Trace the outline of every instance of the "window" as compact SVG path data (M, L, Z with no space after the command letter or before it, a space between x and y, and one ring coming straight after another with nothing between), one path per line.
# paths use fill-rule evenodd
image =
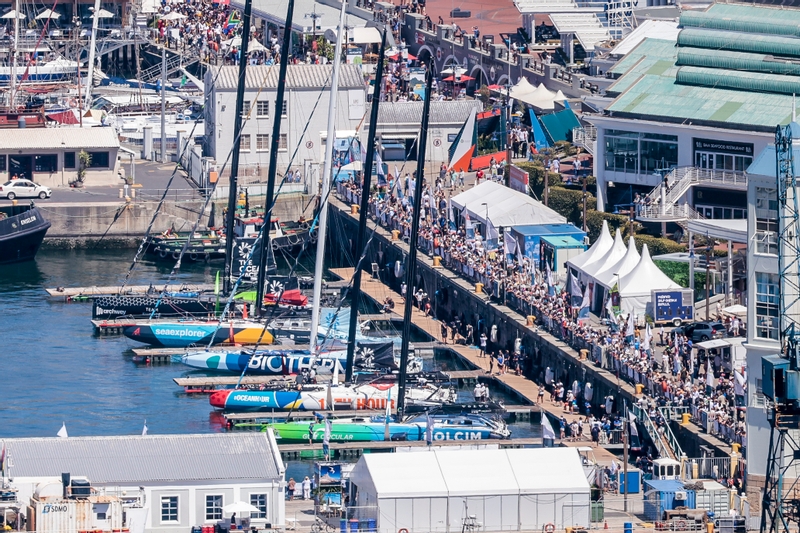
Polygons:
M269 134L257 134L257 140L256 138L257 143L256 150L259 151L268 151L270 147L269 146Z
M284 100L282 104L282 108L281 115L285 117L287 114L287 100ZM276 110L278 106L277 105L277 100L276 103Z
M75 152L64 152L64 169L76 169L76 156Z
M206 495L205 514L205 520L221 520L223 516L223 495Z
M267 494L250 494L250 504L259 509L260 510L258 513L252 512L249 514L251 519L255 518L266 519L267 517Z
M109 168L109 152L88 152L91 157L91 161L88 168Z
M269 114L269 101L257 101L257 117L262 118L268 118Z
M288 150L288 139L287 134L283 133L281 133L279 137L279 141L278 148L279 150L284 151Z
M178 496L166 496L161 498L161 522L179 522L178 509Z
M756 242L756 253L760 253L777 255L778 251L777 243L778 239L778 224L777 220L778 216L777 212L778 208L777 193L776 189L757 187L756 192L755 212L756 216L756 228L754 239Z
M44 172L51 173L56 172L57 168L57 154L49 154L47 155L39 155L35 156L35 160L34 169L35 172Z
M678 154L677 136L659 134L630 132L618 130L608 130L605 135L606 151L606 169L617 172L647 174L654 174L677 166Z
M7 169L7 157L5 154L1 155L0 156L0 172L5 172Z
M250 113L251 105L251 101L247 100L243 102L243 104L242 117L246 117Z
M250 151L251 147L251 136L248 134L242 134L240 137L240 151Z
M770 273L756 272L756 337L778 340L779 318L779 275Z

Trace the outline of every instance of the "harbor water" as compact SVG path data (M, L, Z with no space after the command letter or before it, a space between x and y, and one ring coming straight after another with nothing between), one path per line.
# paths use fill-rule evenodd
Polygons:
M91 302L66 303L62 300L48 297L43 289L50 287L118 285L124 280L133 256L133 250L41 250L34 262L0 266L0 313L3 317L2 386L0 425L4 437L54 437L64 422L70 436L93 435L141 434L145 421L150 433L179 433L224 431L222 417L211 408L205 395L187 396L172 380L191 373L181 365L146 366L134 364L131 349L142 345L121 336L96 336L91 325ZM133 272L129 284L161 286L165 281L173 265L144 259ZM222 263L186 263L173 282L212 283ZM522 422L511 426L513 436L530 437L539 435L538 423ZM457 369L459 361L437 353L436 359L426 363L425 367ZM310 275L314 258L306 258L297 270L297 275ZM289 273L288 264L277 257L281 273ZM470 391L462 390L459 395L466 398ZM520 403L508 398L508 403Z

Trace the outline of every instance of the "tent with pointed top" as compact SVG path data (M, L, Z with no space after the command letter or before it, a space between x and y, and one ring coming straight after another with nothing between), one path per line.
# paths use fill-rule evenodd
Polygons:
M615 282L629 273L640 261L641 257L636 248L635 240L632 236L628 242L628 247L625 255L616 262L612 263L608 263L594 274L593 277L600 285L610 290Z
M619 289L622 313L632 313L638 316L644 316L651 306L652 290L678 289L682 288L659 269L651 258L646 243L642 250L640 261L630 272L619 280Z
M595 274L603 269L610 264L614 264L624 256L627 250L622 239L620 230L618 228L615 233L615 237L613 242L604 255L600 256L592 262L585 263L581 270L588 277L594 278Z
M607 221L603 220L599 237L586 252L577 257L571 259L567 262L567 266L578 273L579 279L583 280L583 267L595 261L604 255L611 248L613 241L609 231Z

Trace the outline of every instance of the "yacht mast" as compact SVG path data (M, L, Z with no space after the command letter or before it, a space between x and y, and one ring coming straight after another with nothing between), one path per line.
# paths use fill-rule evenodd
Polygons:
M15 0L15 6L14 10L15 14L14 27L14 36L11 49L12 53L12 60L11 69L9 107L13 109L16 95L17 80L16 78L17 52L19 36L19 19L20 13L19 0Z
M347 2L343 1L341 10L332 71L330 98L328 113L327 136L324 164L324 172L320 194L320 203L318 235L312 305L312 316L310 342L310 351L313 355L316 350L317 332L319 325L322 279L326 241L329 191L333 180L333 149L335 141L336 104L338 96L338 79L341 62L341 53Z
M91 104L91 94L94 76L95 59L96 49L96 36L98 28L98 17L101 6L101 0L95 0L92 21L92 30L90 40L89 58L86 95L84 108L88 109ZM78 69L80 69L80 52L77 59L78 65Z

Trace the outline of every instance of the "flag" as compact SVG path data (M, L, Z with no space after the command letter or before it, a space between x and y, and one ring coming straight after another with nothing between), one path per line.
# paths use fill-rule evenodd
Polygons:
M187 83L187 78L186 74L183 74L181 80L180 85L182 89Z
M225 33L227 33L235 28L239 25L241 21L238 16L238 12L232 11L228 18L227 24L225 29Z
M545 263L546 271L546 281L548 289L548 295L553 296L555 295L555 287L553 281L552 271L550 269L549 263L547 262Z
M455 220L454 215L451 198L450 196L448 199L448 219L452 226L453 225L455 224Z
M386 175L383 168L383 162L380 154L380 150L375 149L374 154L375 152L376 171L377 181L379 186L386 186L387 182Z
M570 282L569 285L569 290L571 298L571 307L577 307L582 304L582 301L587 298L584 296L579 283L577 277L573 275L571 271L569 273ZM587 295L588 293L588 286L587 288Z
M63 421L62 424L62 428L58 431L57 436L61 438L67 438L68 434L65 423Z
M645 333L643 345L643 350L647 351L651 349L652 333L650 323L647 323Z
M582 300L579 309L578 318L584 319L589 317L590 309L589 287L587 286L584 292Z
M556 435L550 422L547 415L544 413L542 413L541 422L543 439L547 439L554 440L556 439Z
M434 424L432 419L430 413L426 413L426 443L430 446L433 440L433 432Z
M448 170L453 169L457 171L469 171L471 160L477 146L476 111L473 111L468 117L448 150L449 160Z
M617 462L614 460L612 460L610 468L611 474L613 477L619 470L619 468Z
M145 419L142 431L142 436L146 436L148 433L148 428Z
M517 242L513 237L510 231L504 231L504 253L511 256L515 255L517 246Z
M630 426L630 432L631 436L635 436L638 437L638 430L636 422L636 418L633 413L629 411L628 413Z
M465 208L464 212L465 214L465 227L466 237L468 240L472 240L475 238L475 234L473 225L468 212Z
M635 335L634 316L631 312L628 318L628 323L626 331L626 337L632 337Z

